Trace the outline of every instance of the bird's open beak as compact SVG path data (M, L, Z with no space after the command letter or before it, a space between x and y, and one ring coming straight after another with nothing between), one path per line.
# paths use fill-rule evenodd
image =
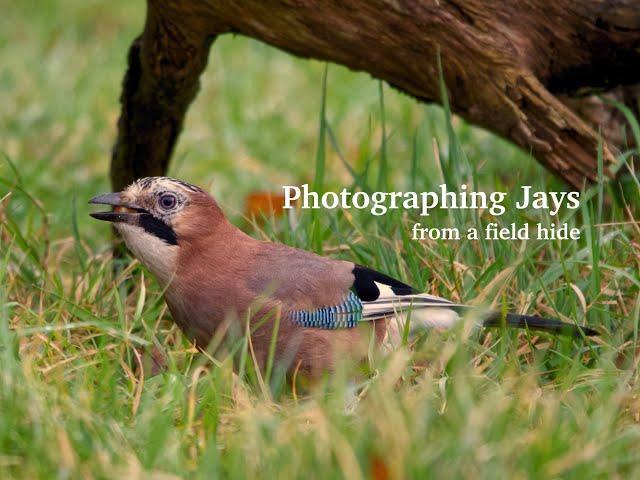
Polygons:
M123 201L119 192L115 192L96 196L89 201L89 204L112 205L114 210L107 212L93 212L89 215L99 220L114 222L134 224L138 222L139 215L143 213L148 213L144 209L134 204Z

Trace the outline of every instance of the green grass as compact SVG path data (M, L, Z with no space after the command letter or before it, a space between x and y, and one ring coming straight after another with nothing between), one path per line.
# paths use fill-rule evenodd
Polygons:
M241 219L245 194L256 189L277 190L283 185L308 182L333 191L345 186L373 191L381 184L393 190L429 190L444 180L484 190L512 190L531 183L537 191L563 188L526 154L434 107L425 107L368 77L330 65L323 91L323 63L295 59L263 45L238 37L222 37L214 46L202 90L189 114L170 173L210 189L232 219L254 235L370 265L433 293L461 301L542 314L588 324L604 332L601 339L588 342L511 332L471 333L465 324L448 333L433 332L412 348L401 347L389 356L372 355L365 377L348 364L307 392L294 391L273 374L264 385L245 355L245 375L235 375L229 358L210 359L194 350L171 322L156 282L136 262L115 277L111 265L108 227L89 219L86 199L109 188L106 174L118 110L117 102L127 46L142 26L144 2L70 1L60 4L49 1L11 5L12 16L0 18L0 96L4 108L0 120L0 386L0 478L238 477L365 478L386 473L393 478L554 478L633 477L639 474L640 406L637 374L640 309L640 230L622 204L603 205L603 199L613 197L606 187L595 186L579 211L563 211L560 218L582 229L578 242L527 241L413 241L408 237L413 221L440 226L480 226L494 220L491 215L441 211L420 219L396 211L378 219L359 211L303 213L295 229L284 218L254 225ZM509 208L499 223L554 222L548 215ZM153 348L165 354L168 371L152 377L139 367Z

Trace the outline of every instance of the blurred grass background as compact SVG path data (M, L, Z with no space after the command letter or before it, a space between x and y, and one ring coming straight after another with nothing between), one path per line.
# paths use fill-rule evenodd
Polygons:
M0 81L0 378L0 475L4 478L160 478L229 476L291 478L561 478L625 477L637 474L640 408L637 386L640 240L633 216L617 202L605 207L605 187L589 190L579 212L563 211L560 218L581 229L581 241L416 242L407 238L414 220L426 226L481 226L495 219L485 213L439 211L424 219L396 211L378 219L354 210L303 214L294 230L285 218L252 223L241 218L246 194L258 190L278 191L285 184L322 182L325 189L338 190L345 186L373 189L381 182L393 190L430 190L446 178L455 185L465 182L481 190L518 190L524 183L539 191L564 189L528 155L500 139L448 115L440 107L422 105L365 75L329 65L325 97L322 85L325 64L295 58L246 38L225 36L215 42L199 95L190 111L169 173L209 189L234 221L251 234L365 263L432 292L452 299L547 315L593 326L603 331L602 339L587 342L510 332L470 333L465 325L450 333L433 332L412 348L401 347L388 357L371 356L364 378L348 365L309 392L295 392L277 378L264 387L258 375L235 376L229 357L213 361L194 351L169 320L158 286L136 262L116 276L111 269L108 226L89 219L86 199L108 190L108 167L127 49L144 22L144 2L78 1L0 3ZM139 367L152 347L163 353L168 371L150 378ZM545 212L508 210L499 223L554 222ZM384 158L389 168L380 174Z
M12 13L0 18L0 92L3 106L0 118L0 141L4 152L13 160L33 195L46 200L56 234L68 230L71 208L70 195L76 195L81 218L88 211L84 201L96 192L108 190L108 166L119 110L118 100L130 42L140 33L144 19L144 2L71 1L63 3L47 1L6 5L5 10ZM231 35L217 39L202 79L202 90L189 112L173 161L170 174L208 187L229 211L242 211L245 193L252 190L279 190L281 185L307 182L313 179L323 63L295 58L255 41ZM381 129L378 83L364 74L331 65L328 79L327 116L345 158L356 167L380 155ZM443 115L438 107L426 107L385 85L386 148L395 184L402 187L408 175L416 129L423 128L425 147L418 166L427 173L435 168L429 135L435 135L445 143ZM543 170L527 155L495 137L457 121L457 132L471 161L485 164L479 171L490 188L496 175L514 180L541 176ZM327 181L342 186L350 177L331 148L327 149ZM80 230L91 242L97 228L102 234L107 228L82 220Z

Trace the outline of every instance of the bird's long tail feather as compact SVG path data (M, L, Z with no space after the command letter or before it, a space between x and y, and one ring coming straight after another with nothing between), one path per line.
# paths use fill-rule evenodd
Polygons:
M495 312L483 321L483 327L498 327L503 325L507 327L519 328L571 335L578 337L583 336L597 336L598 332L590 327L580 326L554 319L550 319L536 316L508 313L504 315Z
M400 295L391 295L387 294L372 302L363 302L362 321L376 320L395 317L409 320L412 331L424 328L450 328L458 322L464 312L472 307L453 303L441 298L426 294ZM497 312L493 312L483 315L480 325L484 327L498 327L502 326L548 332L550 333L572 335L577 337L598 335L597 331L588 327L584 327L554 319L543 318L537 316L508 313L504 315Z

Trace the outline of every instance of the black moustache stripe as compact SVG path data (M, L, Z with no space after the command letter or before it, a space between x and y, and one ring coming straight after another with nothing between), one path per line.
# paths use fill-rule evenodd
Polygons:
M177 237L174 231L171 227L161 220L148 213L139 214L139 226L149 233L161 239L170 245L177 245L178 243Z

